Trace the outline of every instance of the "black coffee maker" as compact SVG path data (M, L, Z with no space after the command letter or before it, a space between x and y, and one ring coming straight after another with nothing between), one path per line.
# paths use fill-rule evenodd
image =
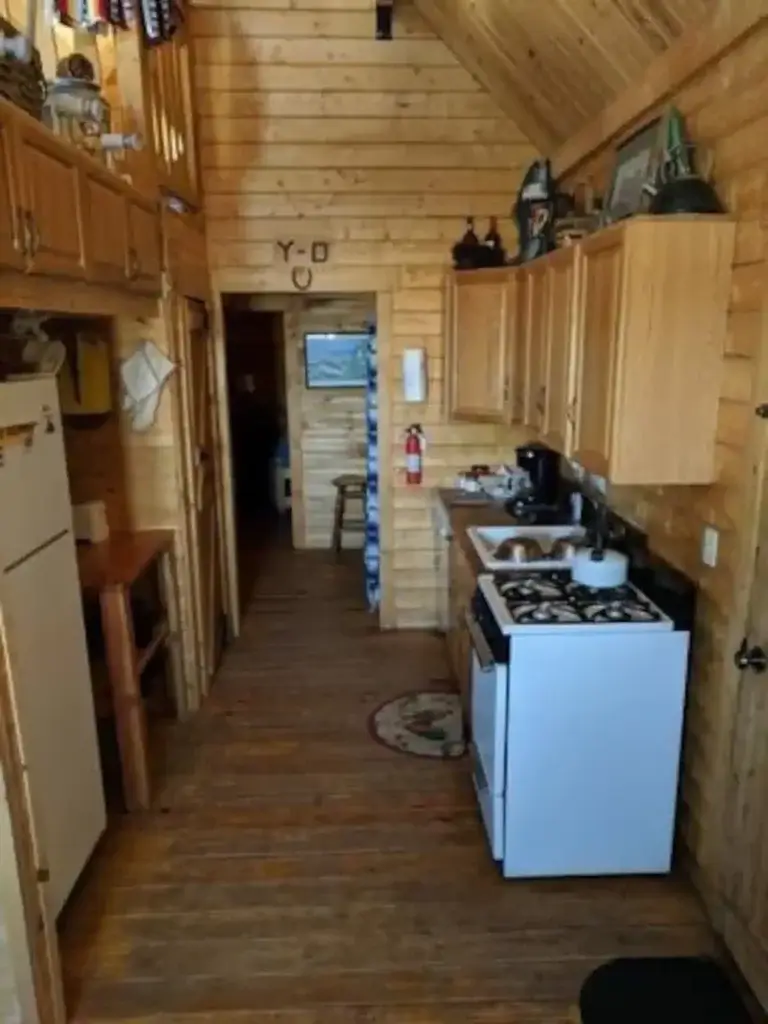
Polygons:
M511 514L527 522L545 525L567 521L566 503L567 498L560 469L561 457L558 452L538 442L532 442L516 449L517 466L526 471L530 479L530 488L527 493L508 502L506 507Z

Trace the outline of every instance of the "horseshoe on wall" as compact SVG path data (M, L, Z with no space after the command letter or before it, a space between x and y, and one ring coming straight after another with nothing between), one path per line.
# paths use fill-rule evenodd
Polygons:
M313 273L311 268L305 267L294 267L291 273L291 280L295 288L300 291L306 291L311 287L313 279Z

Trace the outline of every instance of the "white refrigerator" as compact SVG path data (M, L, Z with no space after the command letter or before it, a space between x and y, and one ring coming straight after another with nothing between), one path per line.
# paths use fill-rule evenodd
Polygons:
M89 663L87 653L72 522L72 515L56 383L53 377L0 383L0 623L7 653L11 693L24 762L27 769L39 870L48 873L48 895L51 912L58 915L106 825L106 818Z

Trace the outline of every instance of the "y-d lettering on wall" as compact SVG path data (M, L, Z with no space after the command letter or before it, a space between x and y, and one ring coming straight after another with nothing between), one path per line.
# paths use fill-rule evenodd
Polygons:
M314 280L315 269L318 265L327 263L329 259L329 244L321 240L313 240L307 241L291 239L276 241L276 253L278 260L290 268L291 281L295 289L305 292L311 288Z

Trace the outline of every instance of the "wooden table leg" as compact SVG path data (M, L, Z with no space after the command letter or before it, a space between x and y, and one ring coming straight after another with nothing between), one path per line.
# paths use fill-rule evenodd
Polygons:
M170 632L168 644L172 687L176 716L183 717L187 707L187 697L185 686L184 669L179 639L179 599L174 557L172 550L167 550L160 556L160 575L161 595Z
M129 591L122 586L112 586L101 591L100 597L101 615L113 701L126 807L128 811L147 809L150 805L150 776L146 716L142 700Z

